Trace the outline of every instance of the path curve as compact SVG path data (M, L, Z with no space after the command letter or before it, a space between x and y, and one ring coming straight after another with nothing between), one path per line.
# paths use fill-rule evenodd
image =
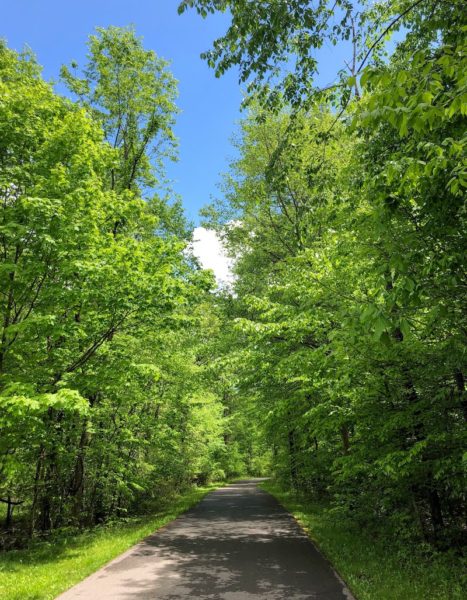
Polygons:
M59 596L60 600L260 600L351 600L352 596L324 558L310 541L290 514L270 495L257 487L259 479L234 483L210 493L194 508L141 542L68 591Z

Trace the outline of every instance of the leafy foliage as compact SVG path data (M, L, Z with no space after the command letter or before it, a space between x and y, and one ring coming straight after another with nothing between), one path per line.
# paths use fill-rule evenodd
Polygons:
M166 148L174 148L173 130L175 83L164 62L145 49L132 30L111 28L91 36L89 62L81 79L64 69L65 80L79 97L75 103L58 96L43 79L33 57L0 47L0 190L2 206L0 218L0 425L0 497L6 509L5 528L14 535L5 538L7 546L23 535L65 526L91 524L120 516L192 484L243 470L242 458L230 461L223 432L228 428L219 395L205 391L205 369L200 363L200 328L210 320L212 274L201 271L187 253L186 225L178 203L169 204L156 181Z
M237 142L238 155L224 181L225 200L204 209L208 225L217 230L235 261L235 284L213 294L213 279L187 252L187 227L178 202L169 203L162 165L174 153L175 83L164 61L146 49L131 29L99 29L89 42L89 61L79 75L74 66L61 72L76 101L62 99L43 81L33 57L0 48L0 427L0 485L8 532L18 521L29 534L69 525L93 524L131 513L192 484L241 474L274 472L284 485L329 503L334 514L374 532L383 529L441 552L465 543L466 349L465 263L466 105L465 12L461 3L429 0L355 4L346 0L330 3L186 0L179 11L193 6L201 15L228 9L232 25L205 56L218 75L238 64L241 80L248 83L250 112L243 121ZM318 66L315 53L326 42L348 44L352 59L329 88L317 91L313 82ZM400 27L394 52L387 58L384 42Z
M292 488L330 499L335 510L372 529L388 523L402 535L437 543L441 548L464 541L466 396L465 387L465 130L465 40L453 17L460 17L458 4L414 4L409 15L406 4L391 7L410 29L388 62L375 61L350 83L359 86L345 116L306 89L306 102L285 95L282 112L270 111L261 94L244 120L237 144L239 155L225 181L225 200L204 210L209 224L219 230L236 262L236 280L228 311L232 317L230 359L238 364L239 395L250 394L273 453L276 476ZM276 65L291 48L281 33L305 29L312 7L306 3L274 3L267 15L265 5L195 2L195 7L231 8L233 22L222 43L216 41L213 59L217 70L239 63L242 77L255 73L252 92L266 76L276 77L267 60ZM295 71L311 85L311 72ZM238 43L226 44L238 26ZM270 35L260 37L259 30L268 23ZM273 20L285 11L285 26Z

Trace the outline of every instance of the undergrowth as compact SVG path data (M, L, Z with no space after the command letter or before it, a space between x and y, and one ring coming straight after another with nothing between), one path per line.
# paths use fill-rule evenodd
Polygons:
M59 594L92 573L142 539L169 522L198 502L210 491L220 486L214 484L209 486L193 488L177 498L167 507L155 513L105 524L79 533L75 531L61 531L46 541L38 540L32 543L29 548L0 553L0 600L51 600Z
M373 531L360 529L351 521L332 512L327 505L294 494L281 488L273 480L262 483L263 488L276 497L285 508L290 511L345 581L358 600L462 600L467 597L467 583L465 562L457 551L440 552L435 550L431 545L422 543L417 545L387 531Z

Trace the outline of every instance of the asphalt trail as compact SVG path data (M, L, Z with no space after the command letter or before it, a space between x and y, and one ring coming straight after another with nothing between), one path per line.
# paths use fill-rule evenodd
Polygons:
M225 600L347 600L353 597L294 520L273 497L257 487L258 479L235 483L210 493L195 507L60 596L60 600L180 600L194 599Z

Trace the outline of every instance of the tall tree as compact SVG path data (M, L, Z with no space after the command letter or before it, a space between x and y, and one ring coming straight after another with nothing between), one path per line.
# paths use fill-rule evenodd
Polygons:
M163 131L172 118L170 105L164 105L165 74L145 69L153 54L135 52L142 59L122 65L121 79L133 83L134 102L127 111L122 136L114 147L105 139L112 127L113 90L104 67L97 80L102 111L94 110L87 102L74 103L55 94L40 76L40 69L31 55L19 55L3 46L0 50L1 131L0 154L1 213L0 218L0 427L0 497L8 503L6 528L14 526L13 509L32 533L69 524L92 524L131 509L136 497L143 501L178 490L197 478L208 478L214 471L215 448L223 442L223 415L219 398L202 394L202 378L196 365L197 320L190 315L212 286L211 276L199 270L186 254L185 227L178 208L166 205L163 198L145 201L138 188L149 184L152 170L148 150ZM138 50L133 34L120 30L101 37L120 41ZM160 114L162 130L157 130L152 114ZM125 178L134 167L131 182Z
M88 61L81 76L75 73L77 65L73 63L72 68L62 67L62 77L81 105L89 111L104 130L105 137L111 146L117 150L117 160L110 170L110 187L118 191L152 188L158 183L158 177L163 177L163 160L168 157L173 159L176 141L173 131L174 120L177 110L174 102L177 94L176 80L168 70L168 63L157 56L154 51L145 49L132 28L97 28L97 33L89 37L89 50Z

